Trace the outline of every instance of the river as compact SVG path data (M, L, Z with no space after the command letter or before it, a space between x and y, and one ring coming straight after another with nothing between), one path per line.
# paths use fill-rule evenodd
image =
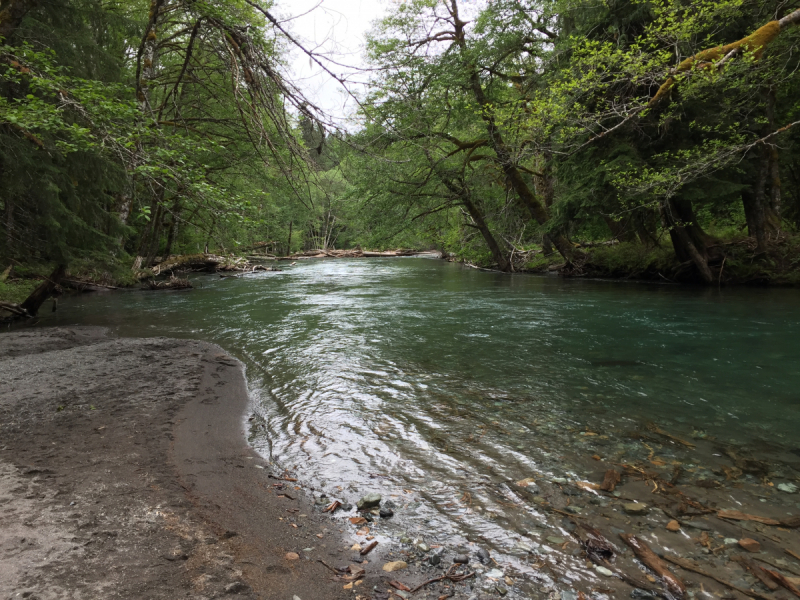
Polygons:
M667 463L692 460L698 477L716 478L704 457L686 457L673 444L658 448L626 433L655 427L694 444L707 440L767 453L760 458L773 461L800 453L800 291L753 288L718 289L487 273L433 259L308 260L275 272L230 279L198 275L194 291L88 294L67 298L46 325L87 324L108 326L121 335L191 337L216 342L245 363L256 415L249 423L251 442L275 464L333 498L353 502L366 492L378 491L404 509L401 535L433 537L456 544L479 539L510 565L525 569L516 549L523 538L536 547L537 510L519 506L507 483L531 477L556 481L597 479L595 461L636 462L659 456ZM782 503L791 509L800 497L788 493ZM799 473L792 466L783 474L789 481Z

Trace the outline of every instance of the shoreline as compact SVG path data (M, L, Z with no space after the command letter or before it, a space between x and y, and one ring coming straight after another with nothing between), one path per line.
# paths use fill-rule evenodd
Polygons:
M243 421L250 402L242 364L211 343L161 338L111 338L103 327L71 327L17 331L0 335L0 597L56 598L211 597L330 599L344 597L342 587L317 559L333 561L342 547L327 518L314 511L304 493L294 493L291 500L276 493L269 465L246 442ZM287 552L300 553L302 559L286 560ZM315 552L301 552L312 545Z

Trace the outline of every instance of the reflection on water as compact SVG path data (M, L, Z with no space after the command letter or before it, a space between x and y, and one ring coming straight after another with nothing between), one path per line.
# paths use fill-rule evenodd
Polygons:
M197 278L200 287L190 292L87 295L67 300L48 324L80 323L110 325L123 335L163 335L201 338L216 342L245 361L258 415L251 439L260 451L336 497L352 501L365 491L379 491L404 508L410 531L437 531L454 539L486 539L511 557L522 536L536 543L535 528L542 518L533 505L515 507L507 483L535 475L552 479L586 477L588 460L596 451L623 461L642 451L641 444L621 435L649 420L685 438L710 436L736 445L760 440L797 450L800 419L800 304L798 291L754 289L720 290L481 273L431 259L308 261L281 273L266 273L237 279Z

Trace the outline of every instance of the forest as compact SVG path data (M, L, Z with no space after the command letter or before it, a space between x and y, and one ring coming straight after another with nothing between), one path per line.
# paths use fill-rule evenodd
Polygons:
M471 265L503 271L555 271L567 276L600 276L717 285L728 283L793 284L800 281L800 77L800 7L795 0L492 0L411 0L390 4L388 16L373 24L366 41L362 88L343 80L335 60L299 42L275 5L263 0L1 0L0 19L0 295L18 302L39 280L64 276L103 284L130 285L173 256L201 254L234 257L258 251L275 257L339 249L430 249ZM357 107L345 127L313 103L287 73L291 53L301 53L340 84Z

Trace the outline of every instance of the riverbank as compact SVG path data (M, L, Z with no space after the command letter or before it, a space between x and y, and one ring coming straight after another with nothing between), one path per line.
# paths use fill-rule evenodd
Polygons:
M341 549L323 516L314 513L302 493L279 494L273 484L280 476L245 443L243 421L249 402L242 366L213 344L167 339L112 339L103 328L79 327L16 331L0 337L0 597L57 598L210 598L225 595L246 598L339 598L344 591L318 559L328 560ZM301 559L287 560L288 552L297 552Z

